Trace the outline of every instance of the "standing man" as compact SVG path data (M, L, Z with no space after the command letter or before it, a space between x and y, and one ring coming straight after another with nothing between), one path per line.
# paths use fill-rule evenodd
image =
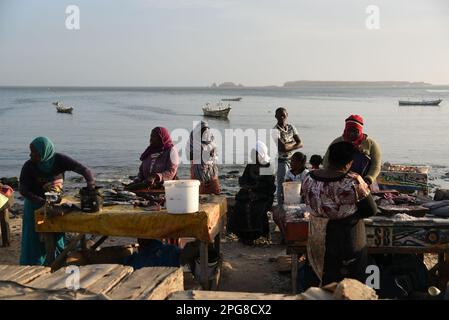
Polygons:
M292 155L294 150L298 149L303 147L303 145L300 138L299 138L297 129L292 125L287 123L288 114L286 108L281 107L277 109L276 108L275 117L277 120L277 125L273 128L278 130L278 156L277 179L277 197L278 205L283 205L283 183L285 179L286 174L290 168L290 159Z

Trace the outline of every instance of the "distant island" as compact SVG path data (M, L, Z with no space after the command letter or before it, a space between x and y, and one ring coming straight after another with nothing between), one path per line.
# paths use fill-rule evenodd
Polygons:
M251 86L247 88L265 88L267 89L282 88L315 87L429 87L433 85L425 82L393 81L324 81L303 80L291 81L286 82L281 86L272 85L260 86ZM246 88L241 84L237 84L233 82L225 82L218 84L214 82L209 88L231 89Z
M400 87L419 86L432 86L432 84L421 82L396 81L318 81L301 80L297 81L289 81L284 83L283 87L295 87L318 86L396 86Z
M211 86L211 88L241 88L245 87L241 84L236 84L232 82L224 82L218 85L215 83L214 82Z

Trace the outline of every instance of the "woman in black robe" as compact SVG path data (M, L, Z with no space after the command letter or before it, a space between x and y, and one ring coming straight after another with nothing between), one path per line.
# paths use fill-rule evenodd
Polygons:
M239 180L240 189L235 198L236 202L234 211L230 218L230 223L231 231L236 234L241 242L251 245L259 238L262 237L269 243L270 239L269 224L267 212L271 209L274 198L274 193L276 189L275 182L275 178L270 166L270 160L266 145L259 141L253 151L253 163L248 164Z

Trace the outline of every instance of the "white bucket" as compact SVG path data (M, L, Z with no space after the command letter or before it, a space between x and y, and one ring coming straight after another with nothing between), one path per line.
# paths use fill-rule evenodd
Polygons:
M289 182L285 182L283 183L284 197L284 203L287 204L299 204L301 200L300 191L301 193L301 182L297 181L293 181Z
M199 211L199 190L200 182L197 180L169 180L164 182L166 201L167 212L175 214L190 213L194 213Z

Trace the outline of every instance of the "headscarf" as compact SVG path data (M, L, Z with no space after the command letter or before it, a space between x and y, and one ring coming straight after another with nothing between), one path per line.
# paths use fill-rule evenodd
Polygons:
M266 145L266 144L259 140L256 144L256 150L258 159L257 159L260 164L264 165L269 163L270 161L270 157L268 153L268 149Z
M50 173L53 167L54 163L55 147L53 143L49 138L44 136L41 136L34 139L31 143L39 154L41 159L38 165L39 170L45 173Z
M155 127L151 132L151 134L155 133L156 134L160 137L162 142L162 146L160 147L155 147L151 145L149 145L140 157L141 162L142 161L150 155L154 153L160 152L171 149L174 145L170 136L169 132L166 128L162 127Z
M353 143L353 145L357 147L361 144L364 137L363 130L363 118L359 115L350 115L345 121L345 127L343 135L344 140ZM357 129L359 133L359 137L355 140L354 141L350 141L350 131L353 129Z
M201 163L203 162L211 164L213 159L206 155L211 153L216 147L215 143L213 142L214 138L211 133L207 121L202 121L197 124L190 134L189 140L187 144L186 151L189 155L189 159L197 163ZM205 129L204 133L201 132Z

